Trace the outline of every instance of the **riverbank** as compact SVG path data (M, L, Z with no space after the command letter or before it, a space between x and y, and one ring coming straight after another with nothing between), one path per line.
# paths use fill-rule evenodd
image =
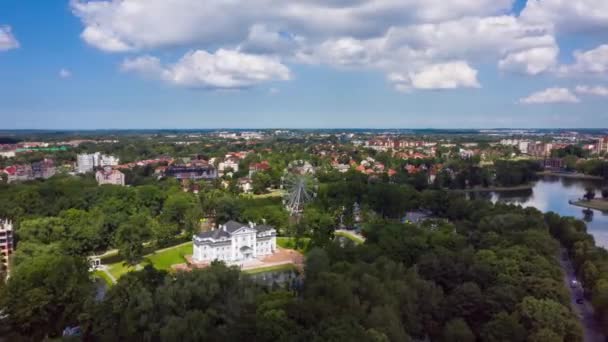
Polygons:
M472 192L506 192L515 191L530 190L534 187L534 183L526 183L528 184L517 185L519 186L505 187L496 186L492 187L476 187L465 189L452 189L448 191L456 192L463 192L467 193Z
M542 176L554 176L568 178L580 179L597 180L603 180L603 177L590 175L579 173L560 172L550 171L541 171L543 172L538 172L537 175Z
M585 208L594 209L606 212L608 212L608 200L600 199L594 199L589 201L585 200L573 201L569 201L570 204L581 207Z

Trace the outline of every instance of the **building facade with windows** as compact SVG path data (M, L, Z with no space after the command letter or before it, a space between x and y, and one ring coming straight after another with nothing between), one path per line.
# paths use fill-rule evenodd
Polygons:
M121 172L117 170L113 170L111 167L107 166L102 170L96 171L96 179L99 185L107 184L125 186L125 175Z
M229 221L214 230L197 234L193 236L193 252L192 261L203 263L216 260L225 262L229 264L234 264L256 259L268 255L273 254L276 250L276 232L275 228L265 225L257 225L253 223L245 224L234 221Z
M95 168L100 167L111 166L115 166L119 164L119 158L109 155L104 155L99 152L89 154L81 154L77 155L77 169L78 173L83 173L92 172Z
M9 258L14 250L13 231L13 226L11 221L7 220L0 220L0 264L2 264L2 268L7 271L9 270Z

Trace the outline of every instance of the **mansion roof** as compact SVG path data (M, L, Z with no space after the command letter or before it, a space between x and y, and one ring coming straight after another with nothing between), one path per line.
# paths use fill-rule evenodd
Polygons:
M248 224L245 224L230 220L216 229L211 231L203 232L196 234L199 239L206 239L219 240L223 238L230 238L234 233L243 228L255 229L257 233L267 232L276 228L266 225L257 225L252 223Z

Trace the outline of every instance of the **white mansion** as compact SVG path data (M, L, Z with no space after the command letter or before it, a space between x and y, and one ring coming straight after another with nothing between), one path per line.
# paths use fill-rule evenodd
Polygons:
M194 262L208 262L216 260L228 263L237 263L272 254L276 251L276 230L272 227L265 225L257 225L253 223L244 224L233 221L231 221L219 226L216 230L200 233L193 236L193 254L192 258Z

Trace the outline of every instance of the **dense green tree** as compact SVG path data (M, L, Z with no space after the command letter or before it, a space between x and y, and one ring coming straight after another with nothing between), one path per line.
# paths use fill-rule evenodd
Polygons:
M190 233L195 232L196 231L202 214L201 209L196 197L188 193L176 192L168 196L163 207L161 215L165 223L175 224L181 229Z
M492 342L522 342L526 340L526 331L523 325L519 323L517 318L503 311L494 316L493 319L484 325L481 335L483 341Z
M264 172L256 172L252 177L252 184L253 192L256 194L262 194L267 192L267 188L270 187L272 181L271 176Z
M463 319L459 318L448 321L445 327L443 335L443 341L451 341L474 342L476 337L467 324Z
M115 236L115 245L118 246L119 252L124 259L125 263L132 265L138 264L141 260L144 254L144 243L150 239L154 231L158 231L158 228L155 227L158 223L145 214L139 214L131 217L119 226Z
M78 325L78 316L81 312L85 301L92 296L92 284L89 278L87 262L83 258L54 254L42 254L22 262L13 270L6 287L0 295L0 304L13 331L34 340L42 340L45 336L54 337L59 336L64 327Z

